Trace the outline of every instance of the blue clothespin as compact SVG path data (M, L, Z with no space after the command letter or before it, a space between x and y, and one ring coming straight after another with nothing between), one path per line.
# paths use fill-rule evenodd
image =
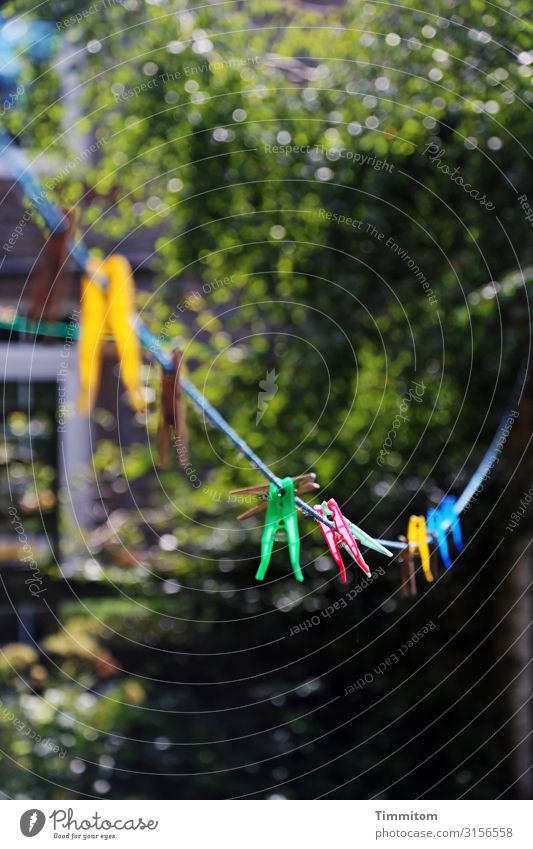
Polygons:
M447 538L447 530L444 525L440 511L440 507L431 508L427 511L426 522L426 526L428 533L433 535L436 539L439 553L446 569L450 569L452 565Z
M452 564L447 537L447 532L451 530L455 548L459 552L464 549L460 525L459 516L455 509L456 499L452 496L446 496L437 508L430 508L427 513L427 531L435 536L440 555L446 569L451 568Z
M462 552L464 549L459 516L456 510L457 499L451 495L444 498L440 507L444 519L449 521L449 525L452 535L455 548L458 552Z

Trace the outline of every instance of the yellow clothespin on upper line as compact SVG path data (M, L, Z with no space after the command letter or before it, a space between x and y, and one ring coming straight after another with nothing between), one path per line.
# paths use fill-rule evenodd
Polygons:
M78 398L78 412L87 415L93 409L100 385L103 342L107 332L114 337L120 364L120 376L128 392L130 402L135 411L142 411L146 407L142 390L140 372L142 360L140 344L131 322L135 309L135 289L131 266L126 258L118 254L111 256L105 260L91 259L90 264L91 274L82 276L81 291L81 307L79 353L80 390ZM95 280L96 275L106 277L109 283L105 289Z
M430 551L427 539L427 530L425 517L413 515L409 518L407 536L410 553L419 555L426 580L431 583L434 579L431 571L430 562Z

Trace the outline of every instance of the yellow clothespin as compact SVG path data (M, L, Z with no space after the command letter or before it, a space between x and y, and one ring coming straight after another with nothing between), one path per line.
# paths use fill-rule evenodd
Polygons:
M114 255L102 261L92 259L90 265L91 274L82 276L80 340L79 344L80 388L78 407L81 414L88 414L94 406L100 383L103 343L106 332L110 332L115 341L120 364L120 375L127 390L132 407L137 411L143 410L145 406L140 379L141 355L140 344L131 322L134 311L135 288L130 264L124 256ZM104 290L95 279L95 275L107 278L108 284Z
M427 582L431 582L434 580L430 566L430 552L427 540L427 530L425 517L412 515L409 520L408 526L407 537L410 553L414 554L418 553L421 561L423 571Z

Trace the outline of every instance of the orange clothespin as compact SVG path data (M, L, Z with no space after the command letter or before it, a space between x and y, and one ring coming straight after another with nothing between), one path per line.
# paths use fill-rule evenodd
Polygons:
M409 518L407 537L410 554L417 554L420 558L425 578L428 583L434 580L431 570L430 563L430 552L427 537L427 530L425 517L413 515Z
M181 390L180 373L183 358L181 352L173 351L173 371L162 370L161 387L161 407L159 431L159 464L164 467L168 462L168 449L171 433L174 432L174 443L179 464L184 468L188 462L188 441L187 436L185 399Z
M29 300L26 312L28 318L33 321L56 321L62 316L61 303L65 298L67 276L65 265L68 254L70 238L74 229L75 219L74 211L64 211L64 225L62 229L54 231L48 238L43 248L38 262L29 279Z
M269 484L236 489L231 491L230 495L257 495L262 499L259 503L244 512L237 517L238 520L243 520L266 510L268 501ZM308 473L292 478L295 485L295 494L299 496L307 493L316 491L320 489L320 485L316 481L316 473Z
M413 597L417 595L416 578L415 574L414 557L408 545L400 552L401 572L401 595L407 597ZM400 535L399 538L400 542L407 543L406 536Z

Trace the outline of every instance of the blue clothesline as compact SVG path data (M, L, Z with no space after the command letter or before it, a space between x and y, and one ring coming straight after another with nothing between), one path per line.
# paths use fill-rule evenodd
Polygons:
M39 180L32 175L27 159L4 129L0 128L0 155L24 193L40 214L51 231L64 230L66 226L66 216L51 202ZM283 487L280 479L266 465L195 386L182 375L180 384L185 392L210 421L218 428L265 477L281 491ZM466 507L489 473L497 458L500 444L510 416L521 394L521 382L519 374L512 404L507 410L485 455L455 504L457 516ZM149 329L140 317L136 316L134 320L134 328L142 344L153 356L165 370L170 371L173 367L172 359L162 346L159 340ZM90 274L89 264L90 254L83 241L72 239L69 252L80 271ZM294 500L302 510L314 519L335 530L335 525L296 495ZM378 539L382 545L403 551L409 544L393 540ZM91 276L104 287L107 282L104 278Z
M32 175L26 157L4 130L0 128L0 156L8 166L13 176L25 195L35 207L51 231L64 231L66 224L65 216L49 199L44 188L38 179ZM280 480L237 433L196 387L187 378L181 377L180 384L185 392L215 426L224 433L233 443L264 476L282 492L283 488ZM173 367L172 359L162 346L158 339L137 314L134 320L134 329L144 347L149 351L165 370L170 371ZM89 267L90 254L82 240L70 240L70 254L80 271L91 275L100 285L105 286L107 282L103 277L92 274ZM294 500L302 510L316 520L335 530L335 525L316 511L296 495Z

